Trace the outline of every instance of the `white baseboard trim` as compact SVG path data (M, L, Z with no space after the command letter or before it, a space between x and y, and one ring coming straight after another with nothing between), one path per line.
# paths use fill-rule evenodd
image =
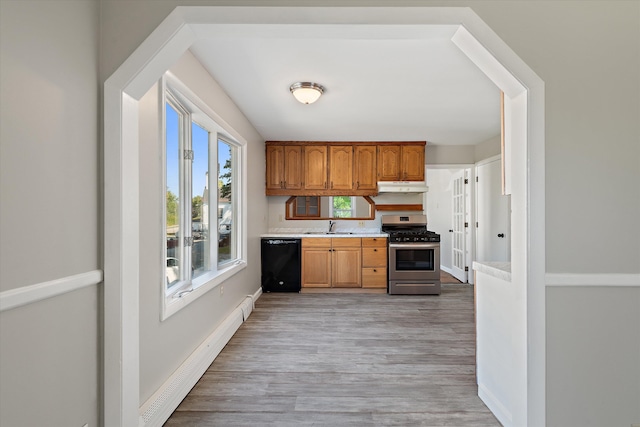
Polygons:
M443 271L449 274L452 274L452 272L451 268L443 266L442 264L440 267L442 271Z
M255 302L262 294L261 286L253 295L248 295L224 321L205 340L140 408L139 426L162 426L198 381L253 310Z
M87 287L96 285L102 282L103 278L103 274L102 270L94 270L92 271L32 285L4 291L0 293L0 312L40 301L70 292Z
M545 278L546 286L550 287L555 286L586 286L609 287L615 286L632 287L640 287L640 274L581 274L559 273L546 273Z
M478 384L478 395L485 404L496 417L504 427L509 427L513 425L512 415L510 411L503 405L501 401L482 384Z

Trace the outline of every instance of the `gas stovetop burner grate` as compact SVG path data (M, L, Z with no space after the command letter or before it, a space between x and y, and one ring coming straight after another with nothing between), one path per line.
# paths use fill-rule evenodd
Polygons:
M427 229L426 222L426 215L392 216L383 216L382 221L382 231L389 234L389 242L440 242L440 235Z

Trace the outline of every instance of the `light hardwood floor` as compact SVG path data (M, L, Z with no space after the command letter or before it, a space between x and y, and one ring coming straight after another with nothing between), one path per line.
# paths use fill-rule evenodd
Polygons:
M475 334L472 286L444 284L441 296L392 296L385 294L318 294L272 293L261 295L254 311L167 422L166 426L498 426L498 422L477 396L475 380Z

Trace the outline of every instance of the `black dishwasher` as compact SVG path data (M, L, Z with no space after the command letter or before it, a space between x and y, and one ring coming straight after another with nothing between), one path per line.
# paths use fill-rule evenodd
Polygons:
M261 258L262 272L261 279L262 287L264 292L300 292L301 288L301 239L261 238Z

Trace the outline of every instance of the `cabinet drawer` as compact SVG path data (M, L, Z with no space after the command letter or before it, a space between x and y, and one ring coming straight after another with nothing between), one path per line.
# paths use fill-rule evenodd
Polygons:
M387 288L387 270L385 266L381 268L362 268L362 288Z
M308 247L313 247L330 248L331 246L331 240L333 240L329 238L317 237L313 237L311 238L302 238L302 242L301 243L303 248Z
M332 238L332 248L349 247L355 247L359 248L361 245L361 238L354 238L348 237L350 238Z
M362 246L365 247L386 247L387 245L387 239L383 237L369 237L365 238L362 238Z
M364 267L387 267L387 252L386 248L364 247L362 249L362 263Z

